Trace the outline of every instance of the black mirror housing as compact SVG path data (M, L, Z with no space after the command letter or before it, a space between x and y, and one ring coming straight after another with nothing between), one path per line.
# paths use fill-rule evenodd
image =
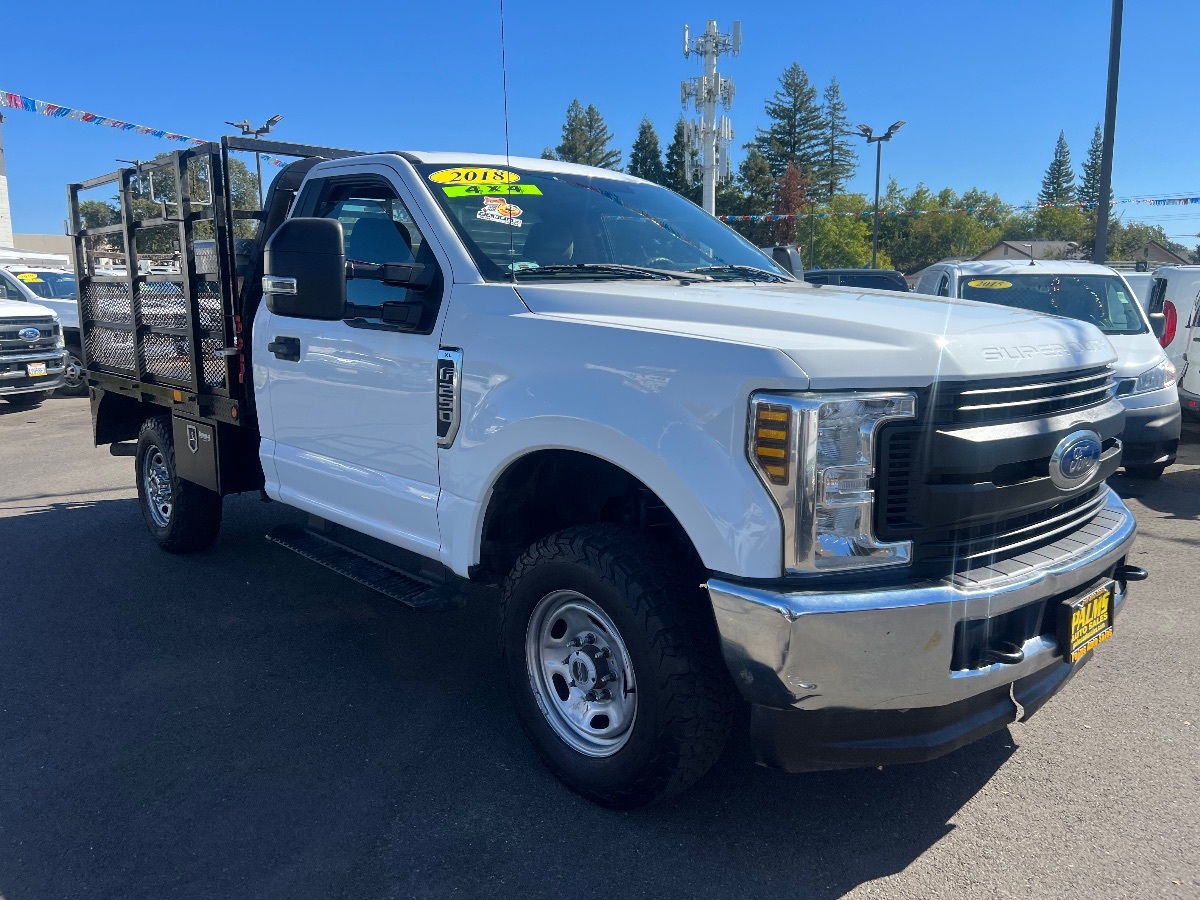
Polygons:
M299 217L286 220L269 239L264 250L263 288L268 309L275 315L329 321L344 319L346 315L346 265L343 228L339 221L332 219Z
M1163 312L1149 314L1150 325L1155 337L1161 340L1165 331L1166 317Z

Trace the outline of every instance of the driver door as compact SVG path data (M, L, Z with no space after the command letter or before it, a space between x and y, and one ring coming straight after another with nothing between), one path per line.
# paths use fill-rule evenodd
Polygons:
M355 317L333 322L278 316L262 310L255 325L255 360L264 367L269 416L262 417L262 455L269 486L285 503L423 555L437 557L439 540L436 511L438 482L434 383L443 285L442 268L412 212L413 205L397 174L383 165L331 169L331 175L308 181L297 203L297 215L336 218L343 225L347 260L374 263L422 263L439 267L431 288L421 291L356 278L347 282L348 303L355 305ZM417 302L425 304L420 322L398 326L363 313L363 307L380 308L385 302Z

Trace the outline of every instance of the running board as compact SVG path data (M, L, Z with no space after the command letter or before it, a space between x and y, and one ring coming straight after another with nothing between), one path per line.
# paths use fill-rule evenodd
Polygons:
M298 525L280 525L267 534L267 539L360 584L414 609L446 608L459 605L456 601L458 592L450 585L431 585L389 564L344 545L312 530Z

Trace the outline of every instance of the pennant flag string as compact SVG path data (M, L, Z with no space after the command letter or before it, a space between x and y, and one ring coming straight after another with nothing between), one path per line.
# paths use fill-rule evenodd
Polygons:
M66 118L85 123L106 126L119 130L181 143L200 144L208 143L208 141L146 126L129 123L124 121L31 98L17 93L0 91L0 108L5 108L25 111L53 118ZM260 157L276 166L286 165L284 161L264 153Z

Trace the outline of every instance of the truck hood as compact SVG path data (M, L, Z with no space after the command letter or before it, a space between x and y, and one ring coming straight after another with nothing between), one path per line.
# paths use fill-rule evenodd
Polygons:
M874 387L924 387L939 379L952 380L1043 374L1111 363L1117 357L1102 332L1087 323L978 302L910 293L809 286L805 284L693 283L604 282L543 285L520 284L515 287L524 304L535 314L616 327L623 327L773 348L787 355L805 372L811 388Z
M55 314L52 310L42 305L29 302L0 299L0 320L12 318L24 318L46 316L50 316Z

